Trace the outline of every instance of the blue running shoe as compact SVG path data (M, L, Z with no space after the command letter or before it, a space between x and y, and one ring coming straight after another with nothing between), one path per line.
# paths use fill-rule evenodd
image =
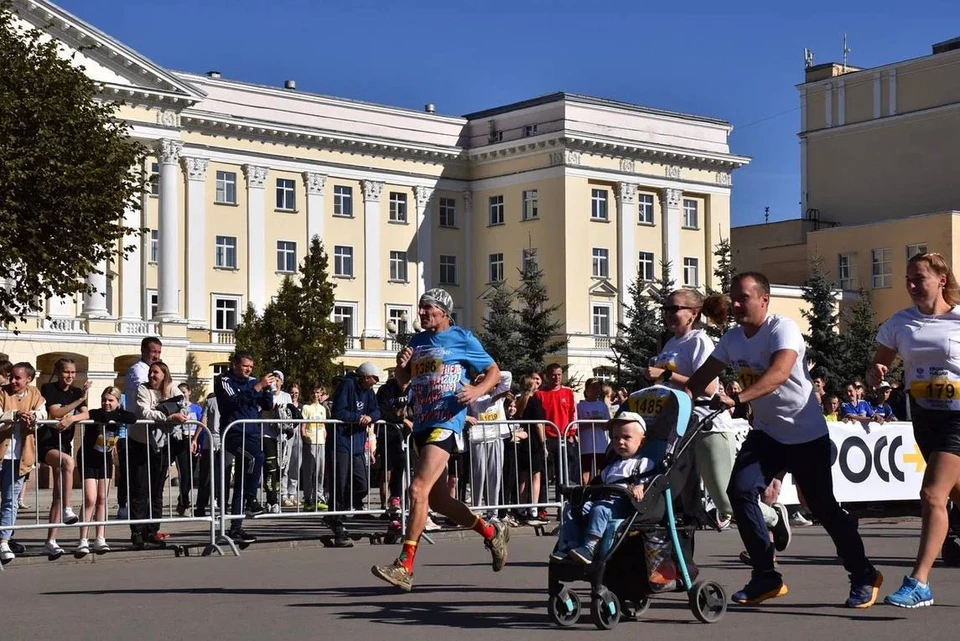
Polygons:
M883 577L881 573L874 568L870 568L870 570L860 577L855 577L851 573L850 578L851 586L849 596L845 603L846 607L861 609L865 609L870 607L876 602L880 587L883 581Z
M916 579L906 575L900 588L894 593L888 596L884 599L884 603L899 607L912 609L926 606L933 605L934 601L929 584L922 584Z
M731 598L734 603L749 605L757 604L766 600L783 596L788 593L788 588L783 582L781 575L777 571L770 572L754 573L747 585L739 591L734 593Z

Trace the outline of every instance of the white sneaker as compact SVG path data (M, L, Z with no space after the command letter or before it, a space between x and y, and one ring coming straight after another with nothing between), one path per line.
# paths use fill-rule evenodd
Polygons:
M7 540L0 542L0 563L5 565L15 559L15 555L12 551Z
M73 525L79 521L79 517L73 512L72 507L67 506L63 510L62 522L66 525Z
M93 551L97 554L103 554L111 551L105 539L101 537L95 539L93 546Z
M284 498L282 502L283 507L294 507L296 504L293 499L289 498Z
M796 511L791 514L789 521L790 525L794 527L807 527L813 525L813 521L806 518L800 511Z
M437 531L442 529L440 525L436 524L433 519L428 516L427 520L425 524L424 530L428 532Z
M44 545L44 550L47 554L50 561L55 560L61 557L64 553L63 548L54 540L47 540Z
M278 504L271 504L268 509L269 513L274 514L280 514L281 512L281 506Z
M129 516L128 506L120 506L117 511L117 516L115 517L119 520L128 520Z
M90 553L90 548L88 539L80 539L78 544L73 555L77 558L82 558Z

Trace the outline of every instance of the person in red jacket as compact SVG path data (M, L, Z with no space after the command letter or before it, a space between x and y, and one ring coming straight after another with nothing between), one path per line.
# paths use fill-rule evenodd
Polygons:
M542 476L540 500L546 501L548 497L548 485L552 481L558 501L560 497L559 490L560 485L580 476L578 449L576 441L577 433L576 424L567 429L568 424L577 419L576 404L572 388L563 385L563 367L556 363L551 363L545 368L543 376L544 383L530 400L525 411L524 419L546 421L536 426L543 445L543 455L547 459L547 474ZM564 436L567 441L566 459L561 465L561 433L565 431ZM540 519L546 518L545 510L540 510ZM563 474L561 478L561 469L565 466Z

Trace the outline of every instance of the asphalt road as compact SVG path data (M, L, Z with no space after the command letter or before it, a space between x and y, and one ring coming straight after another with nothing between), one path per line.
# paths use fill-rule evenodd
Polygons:
M241 557L173 558L168 554L145 560L101 559L104 562L11 564L0 576L4 636L14 639L181 639L206 638L267 641L322 639L448 640L459 638L530 640L573 637L547 620L545 604L546 558L553 540L519 533L512 539L508 567L500 574L491 573L488 554L477 539L445 540L421 548L414 592L406 595L378 582L369 572L371 564L391 561L399 548L364 544L348 550L318 548L281 549L249 548ZM837 563L830 539L818 527L796 531L793 545L780 559L790 594L757 607L732 607L719 624L707 625L695 622L683 595L670 595L655 601L641 622L623 622L611 632L599 632L585 618L575 631L611 639L633 639L639 634L655 634L657 639L690 638L704 639L755 638L776 640L846 638L878 641L913 638L954 639L960 626L960 570L938 566L932 580L937 606L911 611L880 605L864 611L847 610L840 605L847 596L847 576ZM868 551L886 577L883 595L897 587L916 550L917 522L869 522L861 525ZM749 570L734 559L740 548L735 532L698 534L697 548L702 578L716 579L731 591L746 581Z

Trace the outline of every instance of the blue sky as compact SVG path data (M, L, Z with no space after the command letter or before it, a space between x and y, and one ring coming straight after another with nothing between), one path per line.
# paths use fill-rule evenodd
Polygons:
M58 0L60 5L166 68L202 73L216 68L227 78L277 85L292 77L302 90L418 109L432 101L441 113L458 115L560 90L589 94L667 109L726 119L734 125L730 150L754 158L751 165L734 173L732 223L738 225L762 222L765 205L770 207L771 221L799 216L798 93L794 86L803 80L803 47L813 50L817 64L840 60L843 33L848 33L851 66L869 67L929 54L932 43L960 36L960 3L955 0L794 2L782 9L770 9L781 2L690 0L680 3L615 0L475 0L471 2L424 0L369 1L247 0Z

